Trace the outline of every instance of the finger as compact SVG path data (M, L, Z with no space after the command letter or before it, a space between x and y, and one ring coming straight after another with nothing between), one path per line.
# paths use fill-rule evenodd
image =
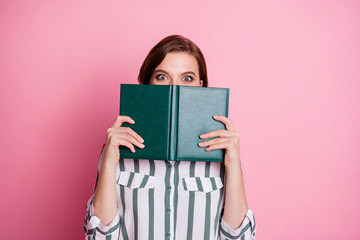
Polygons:
M144 142L143 138L139 135L133 130L129 127L125 127L113 128L112 127L107 129L107 137L109 137L113 135L117 135L115 136L120 137L127 139L129 137L125 137L128 136L134 139L135 142L143 143Z
M144 141L144 139L137 133L132 129L129 127L122 127L119 129L121 132L125 132L135 138L141 143L145 142Z
M126 134L126 135L123 134L119 135L119 137L124 139L128 141L134 145L135 145L139 148L143 148L146 146L140 142L135 138L131 135L127 133Z
M203 147L209 146L213 144L224 142L228 140L227 138L216 138L214 139L213 139L206 141L198 143L198 146Z
M224 116L220 115L214 115L213 117L214 119L223 123L224 123L227 130L235 130L234 126L231 120L231 119L228 118Z
M218 130L211 131L200 135L199 137L202 139L204 139L214 137L228 137L235 136L238 134L234 131L225 130L221 129L216 129Z
M121 138L118 138L117 142L116 143L119 147L120 145L123 146L127 147L131 150L130 151L134 153L135 152L135 148L134 147L130 142L125 139Z
M227 149L229 146L229 140L226 140L226 141L214 144L213 144L205 149L205 151L209 151L217 149Z
M119 127L121 126L123 122L127 122L131 124L133 124L136 122L133 119L128 116L120 115L118 115L113 123L111 127Z

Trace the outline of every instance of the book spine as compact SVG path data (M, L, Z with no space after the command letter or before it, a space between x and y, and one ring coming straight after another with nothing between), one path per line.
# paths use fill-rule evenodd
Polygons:
M179 104L178 98L178 94L179 90L178 89L178 85L171 85L171 94L170 92L171 99L170 120L170 131L169 148L170 146L169 153L169 160L171 161L175 161L177 157L177 139L178 131L177 133L178 123L178 102Z
M230 89L226 89L226 102L225 113L225 117L228 117L229 103L229 101Z

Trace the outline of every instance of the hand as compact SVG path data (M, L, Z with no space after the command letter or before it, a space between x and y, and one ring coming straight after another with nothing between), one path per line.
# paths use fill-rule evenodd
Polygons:
M134 144L135 145L140 148L144 148L146 146L142 144L145 141L136 132L129 127L121 127L123 122L127 122L134 125L135 121L128 116L124 116L118 115L111 127L107 129L106 140L104 151L104 161L109 162L116 164L120 157L119 147L120 145L128 147L132 152L135 152Z
M227 130L219 129L200 135L202 139L216 137L218 137L204 142L203 146L209 146L204 150L209 151L215 149L226 149L224 161L227 176L224 185L226 186L223 219L233 229L240 227L245 217L248 210L248 205L246 197L242 170L241 167L239 145L239 135L235 129L231 120L224 116L213 116L215 120L219 121L225 124Z
M231 120L224 116L218 115L212 116L216 121L220 121L225 124L227 130L219 129L202 134L200 137L202 139L218 137L207 141L201 142L198 144L200 147L204 147L208 146L204 151L210 151L216 149L226 149L225 157L224 162L226 168L240 167L241 168L239 144L239 134L235 129Z

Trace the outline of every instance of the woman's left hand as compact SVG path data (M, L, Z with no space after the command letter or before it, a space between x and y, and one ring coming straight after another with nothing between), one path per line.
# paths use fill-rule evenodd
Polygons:
M244 220L248 210L248 205L245 194L245 190L243 176L241 167L239 145L239 135L235 129L231 120L224 116L213 116L215 120L219 121L225 124L227 130L219 129L202 134L200 138L203 139L214 137L214 139L208 140L203 142L203 145L199 144L200 147L207 146L209 147L205 151L210 151L214 149L226 149L224 163L226 170L227 176L225 184L227 191L225 191L225 198L223 218L226 223L233 229L239 228Z
M232 122L229 118L220 115L216 115L212 117L217 121L224 122L226 130L219 129L202 134L200 136L201 139L216 137L216 138L207 141L201 142L198 144L200 147L204 147L208 146L204 151L210 151L216 149L226 149L225 157L224 162L226 168L236 168L241 167L240 156L239 143L240 141L238 132L236 131Z

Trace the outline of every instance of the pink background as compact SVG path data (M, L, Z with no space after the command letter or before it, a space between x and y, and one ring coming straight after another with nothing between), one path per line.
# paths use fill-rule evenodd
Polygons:
M360 213L360 106L360 5L358 1L255 1L146 1L4 1L0 2L0 89L1 111L0 213L1 239L84 239L83 224L86 203L93 191L99 154L108 128L118 113L120 83L136 83L139 69L149 49L165 36L176 33L190 38L201 47L207 61L210 87L227 87L231 88L229 117L242 137L240 145L248 203L255 214L258 230L256 239L360 239L360 229L357 225Z

